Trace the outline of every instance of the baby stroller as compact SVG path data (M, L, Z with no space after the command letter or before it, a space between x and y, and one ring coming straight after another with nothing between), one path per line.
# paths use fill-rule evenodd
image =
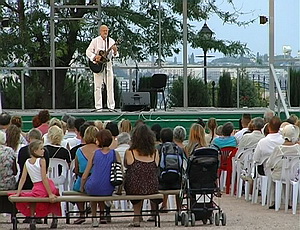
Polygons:
M207 224L208 219L212 225L214 222L217 227L221 222L224 227L226 224L226 216L217 203L213 201L214 196L220 197L220 191L217 185L217 172L219 165L219 150L207 147L202 147L194 150L187 163L187 168L182 180L182 185L180 193L180 197L181 203L186 203L186 208L180 213L176 212L175 217L175 225L178 225L179 220L181 220L181 224L187 227L191 222L191 226L194 226L196 220L202 220L203 224ZM217 211L214 215L215 210Z

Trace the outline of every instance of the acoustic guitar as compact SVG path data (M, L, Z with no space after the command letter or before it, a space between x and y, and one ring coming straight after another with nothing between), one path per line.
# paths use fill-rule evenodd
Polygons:
M89 66L91 70L95 73L98 73L103 72L106 66L107 62L111 61L110 60L108 57L108 55L114 45L117 45L121 42L118 40L110 47L105 51L106 50L100 50L97 54L101 56L101 58L100 62L97 62L89 60Z

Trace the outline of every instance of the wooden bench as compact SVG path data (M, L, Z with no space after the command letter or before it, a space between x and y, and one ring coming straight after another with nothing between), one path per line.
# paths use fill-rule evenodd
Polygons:
M73 191L64 192L62 196L57 197L56 202L93 202L106 201L129 200L140 200L149 199L158 200L163 199L163 194L141 195L123 195L101 196L91 196L81 193ZM14 210L12 213L12 217L13 229L16 230L17 228L17 219L16 214L17 212L16 207L16 203L26 202L30 202L34 203L39 202L50 202L50 198L30 197L8 197L9 201L13 203ZM155 213L150 214L155 216L155 226L160 227L160 218L158 206L157 202ZM67 206L66 216L60 218L65 218L68 225L70 222L69 205L65 205ZM112 217L125 217L134 216L136 215L115 215ZM66 195L70 193L72 195Z
M4 191L0 191L0 213L7 213L11 214L13 211L13 206L12 204L8 199L9 194L17 193L17 190L2 190ZM23 190L23 192L28 192L31 190Z
M9 202L8 198L8 194L16 192L16 191L13 190L9 191L11 190L8 190L4 191L0 191L0 213L12 213L13 207L11 202Z
M179 194L181 190L159 190L159 193L165 195L179 195Z

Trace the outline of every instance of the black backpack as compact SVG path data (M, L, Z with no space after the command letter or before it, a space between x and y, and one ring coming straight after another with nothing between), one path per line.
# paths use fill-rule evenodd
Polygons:
M183 155L181 150L175 143L171 142L167 142L162 144L160 151L160 181L164 183L176 183L180 181L181 177L182 168L183 160Z

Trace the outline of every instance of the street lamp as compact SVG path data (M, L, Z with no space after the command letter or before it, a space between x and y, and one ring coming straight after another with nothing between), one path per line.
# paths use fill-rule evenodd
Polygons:
M206 23L205 23L201 29L199 33L200 35L203 39L203 40L207 41L211 39L213 34L213 31L208 27ZM207 53L208 49L204 43L204 46L202 47L204 54L204 82L206 86L207 84L207 67L206 69L207 63Z

